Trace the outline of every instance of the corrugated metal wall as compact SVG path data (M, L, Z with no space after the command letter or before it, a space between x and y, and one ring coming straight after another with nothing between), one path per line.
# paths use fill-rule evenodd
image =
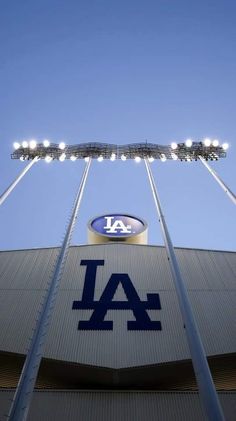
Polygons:
M197 393L184 393L130 392L94 392L88 391L80 392L76 391L72 392L58 391L56 392L35 392L29 415L28 421L50 421L54 420L61 421L83 421L87 420L92 421L142 421L146 420L153 421L207 421L201 409ZM227 421L235 421L236 407L236 393L222 392L219 394ZM0 391L0 412L1 420L5 419L4 415L9 407L9 400L12 396L12 392L8 391Z
M98 366L119 368L187 359L189 355L184 329L175 292L170 273L164 248L160 247L118 244L71 247L58 296L45 352L45 357ZM206 350L208 355L234 353L236 349L236 326L235 319L236 297L236 253L181 249L177 249L177 255L189 292L190 297ZM49 278L54 266L58 249L40 249L34 250L0 252L0 306L1 310L0 327L0 351L25 354ZM127 331L127 320L135 320L131 310L109 310L105 319L113 321L113 331L78 331L78 321L90 319L93 310L72 310L72 301L81 299L86 267L80 265L81 259L105 259L105 265L97 268L95 299L99 299L112 273L127 273L142 300L147 300L147 293L159 293L161 302L161 310L147 310L152 320L160 320L162 324L162 331ZM115 300L126 300L123 289L119 286L114 297Z
M196 391L197 387L191 361L166 363L156 365L122 369L117 370L100 367L88 366L54 360L43 359L41 364L37 381L36 388L43 389L124 389L130 389L157 390ZM213 379L217 389L227 391L236 390L236 354L226 354L223 356L213 357L208 359ZM16 387L24 361L24 356L0 353L0 388L12 388Z

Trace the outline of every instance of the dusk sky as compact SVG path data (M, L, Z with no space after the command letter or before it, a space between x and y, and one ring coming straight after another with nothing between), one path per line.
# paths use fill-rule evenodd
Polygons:
M41 141L46 138L55 143L77 144L87 142L103 142L121 144L146 141L166 145L174 141L183 143L187 137L199 141L207 137L231 144L225 159L210 164L235 193L236 190L236 1L129 0L111 1L39 0L9 1L5 0L0 3L0 190L1 194L27 163L11 159L13 142L34 139ZM169 230L175 246L236 251L236 208L200 162L165 162L155 161L152 166ZM0 209L0 250L56 246L60 246L70 214L84 165L82 161L70 162L36 163ZM87 243L87 221L96 215L113 212L131 213L145 219L149 227L149 244L163 245L160 228L144 164L131 161L101 162L93 161L72 244L83 244Z

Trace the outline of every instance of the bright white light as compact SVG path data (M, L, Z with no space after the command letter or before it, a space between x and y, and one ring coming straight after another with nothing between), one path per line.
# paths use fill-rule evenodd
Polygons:
M137 156L134 158L136 163L137 163L141 162L141 158L138 156Z
M45 158L45 162L50 163L51 162L53 158L51 156L47 155Z
M66 154L64 153L62 153L59 158L59 159L62 163L66 158Z
M172 153L171 156L173 160L178 160L178 156L174 153Z
M65 148L65 143L64 142L60 142L59 145L59 149L64 150Z
M84 160L85 162L89 162L89 157L85 157Z
M192 141L191 139L187 139L185 142L186 147L191 147L193 142Z
M208 147L211 145L211 140L209 138L205 138L203 143L204 143L205 146Z
M46 138L43 142L44 147L49 147L50 145L50 143Z
M177 143L173 142L171 143L171 147L173 150L177 149L178 146Z
M149 157L148 160L150 163L154 162L154 158L153 157Z
M29 147L28 146L28 142L27 141L23 141L22 143L22 147L25 148Z
M215 141L214 139L212 143L214 147L218 147L219 146L219 142L216 138Z
M22 161L24 161L24 156L21 156L20 159Z
M29 143L30 150L31 149L35 149L37 145L37 142L35 140L31 140Z
M115 153L112 153L110 159L111 161L115 161L116 160L116 156Z
M223 143L222 146L223 150L227 150L229 148L229 144L227 143Z
M126 157L123 153L121 156L121 160L124 161L126 161L127 158Z
M19 149L20 148L20 144L18 142L14 142L13 146L15 150Z
M190 157L188 155L187 160L189 162L191 162L192 161Z
M70 158L70 160L74 162L75 160L76 162L77 157L74 155L73 154Z
M102 162L103 160L103 156L99 156L97 159L98 162Z
M166 154L161 154L161 157L160 158L162 162L165 162L167 159L165 155Z

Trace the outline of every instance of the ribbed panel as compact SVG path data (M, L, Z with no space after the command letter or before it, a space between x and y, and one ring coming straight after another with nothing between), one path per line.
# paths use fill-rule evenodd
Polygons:
M145 421L143 420L155 421L159 420L164 421L205 421L206 419L201 409L198 395L194 393L136 392L68 392L62 391L52 392L35 392L29 414L28 421L50 421L54 420L61 421L83 421L87 420L92 421ZM236 405L236 393L225 393L221 392L219 394L225 415L226 421L235 421ZM12 397L13 391L0 391L0 416L4 416L8 409L10 404L9 399Z
M45 349L45 357L53 359L93 366L99 366L118 369L186 360L190 358L185 331L164 247L117 244L103 245L71 247L60 287ZM235 319L236 297L236 253L181 249L176 249L177 256L185 280L206 351L209 356L236 352L236 326ZM54 267L58 249L41 249L35 250L0 252L0 306L1 310L0 325L0 351L22 354L26 352L35 323L50 275ZM113 331L78 331L78 321L89 319L93 310L72 310L73 300L81 300L86 267L79 265L82 259L90 260L100 259L105 261L105 266L98 266L94 299L99 300L110 278L113 273L127 273L141 300L146 302L148 293L159 293L162 310L148 310L149 317L162 323L162 331L131 331L127 329L127 320L135 320L132 310L107 310L106 319L113 321ZM127 300L123 290L119 285L113 300Z
M69 364L62 361L43 360L41 365L37 382L37 388L67 389L95 388L119 388L134 389L134 388L162 390L197 390L195 379L191 363L188 361L179 363L175 363L133 368L129 369L115 370L98 367L83 366L76 364ZM236 354L211 358L209 362L215 385L218 390L236 390ZM7 355L4 354L0 356L0 388L16 387L20 372L24 360L23 356Z

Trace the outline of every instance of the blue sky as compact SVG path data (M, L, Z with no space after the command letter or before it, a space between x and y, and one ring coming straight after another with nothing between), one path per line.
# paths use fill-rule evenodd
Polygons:
M10 159L13 142L34 138L40 140L47 138L54 142L64 141L69 144L96 141L120 144L145 141L167 145L173 141L181 142L190 137L195 140L211 137L231 143L227 158L212 164L230 188L236 192L236 111L236 24L236 5L234 1L107 1L43 0L18 2L1 1L0 28L0 189L1 193L26 164ZM232 250L236 250L235 206L229 201L201 163L155 162L152 166L172 239L175 246ZM80 162L51 163L39 162L26 176L0 210L0 223L1 227L0 250L60 245L84 165ZM161 233L144 166L133 162L93 162L72 244L87 243L86 223L91 217L107 212L129 212L144 218L149 223L149 244L162 244Z

